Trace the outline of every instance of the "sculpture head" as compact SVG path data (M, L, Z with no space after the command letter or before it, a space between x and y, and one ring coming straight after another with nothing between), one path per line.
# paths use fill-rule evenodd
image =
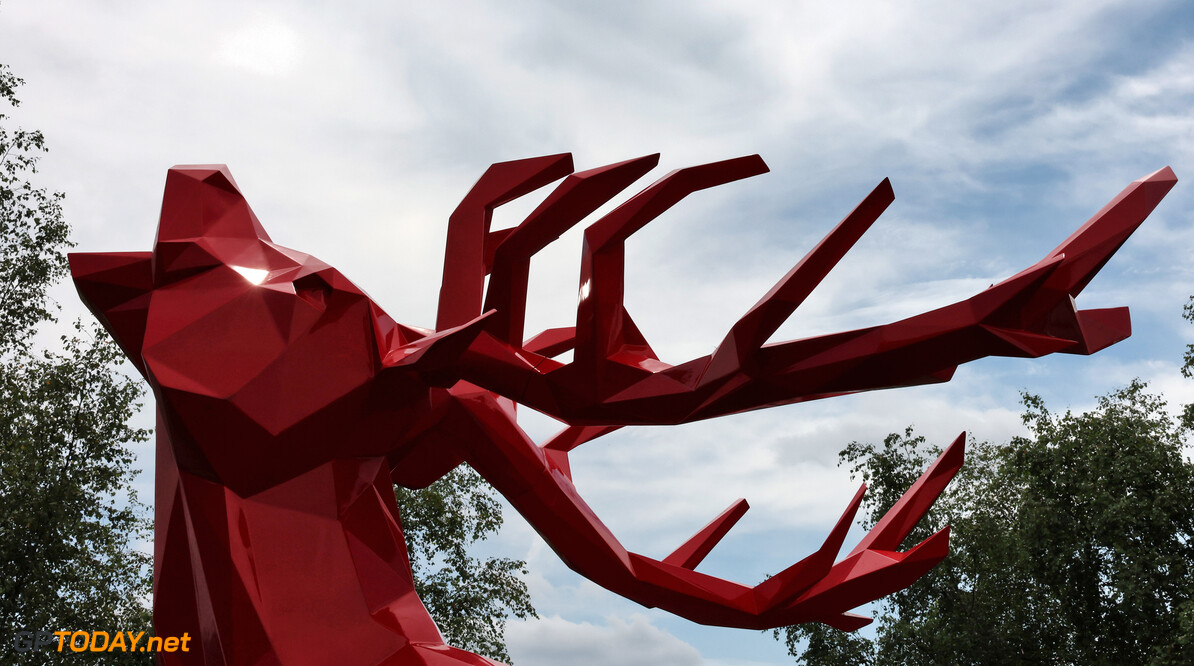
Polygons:
M397 325L339 271L314 257L273 243L224 166L185 166L168 171L160 223L152 253L72 253L71 270L84 301L104 323L153 388L166 426L173 432L176 449L192 449L193 456L179 455L183 467L235 486L237 477L247 484L281 465L284 473L300 472L338 455L385 455L417 419L410 417L428 401L429 374L446 366L444 359L462 351L476 334L476 326L429 337L426 331Z

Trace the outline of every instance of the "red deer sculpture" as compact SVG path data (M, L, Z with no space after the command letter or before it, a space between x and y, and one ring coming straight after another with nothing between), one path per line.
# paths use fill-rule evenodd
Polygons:
M523 341L529 258L655 166L654 155L574 174L570 154L493 164L451 216L436 331L398 324L331 265L272 242L223 166L183 166L168 172L160 225L152 252L72 254L71 270L80 295L153 387L158 412L154 594L154 622L158 635L192 635L191 651L158 655L169 664L493 664L491 660L446 646L414 591L392 484L424 487L464 461L500 491L574 570L614 592L702 623L759 629L815 621L851 631L870 621L846 611L909 585L947 555L948 528L903 553L896 550L960 466L964 437L960 437L844 559L834 562L865 489L860 489L819 550L759 585L749 587L696 572L696 566L748 507L741 499L663 560L627 551L583 501L570 479L569 450L626 424L673 424L858 391L947 381L957 365L989 355L1035 357L1055 352L1090 354L1130 335L1127 308L1076 311L1073 299L1177 181L1168 167L1134 183L1040 262L967 300L887 325L775 344L765 343L894 198L886 179L733 327L713 354L673 366L659 360L622 305L624 244L628 237L693 191L764 173L764 161L754 156L674 171L585 229L576 326L545 331ZM563 177L562 183L515 229L490 231L492 209ZM516 403L555 417L569 425L543 445L531 441L514 420ZM571 363L552 360L571 348Z

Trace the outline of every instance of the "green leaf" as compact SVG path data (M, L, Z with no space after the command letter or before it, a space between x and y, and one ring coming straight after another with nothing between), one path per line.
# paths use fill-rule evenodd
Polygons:
M455 469L425 489L412 491L399 486L395 488L417 592L448 643L511 664L504 640L505 621L511 616L519 618L536 617L523 576L527 574L526 562L504 558L475 558L468 553L468 547L495 533L502 525L501 506L491 488L470 468L462 466Z
M966 464L904 547L951 523L951 556L915 584L883 600L874 637L848 636L822 626L792 627L777 631L799 663L817 665L856 663L895 664L1176 664L1194 661L1194 466L1184 456L1183 427L1170 416L1164 401L1138 381L1099 399L1097 409L1082 414L1050 412L1042 398L1025 394L1023 419L1031 434L1004 444L970 442ZM874 497L857 520L864 527L872 526L937 452L910 430L889 436L881 447L853 442L840 453L840 460L868 482Z

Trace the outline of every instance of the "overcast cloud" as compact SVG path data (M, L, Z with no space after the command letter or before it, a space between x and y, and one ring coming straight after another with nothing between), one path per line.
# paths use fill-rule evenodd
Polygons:
M543 1L400 3L234 2L7 0L0 6L0 59L26 80L17 120L45 132L52 151L43 163L42 182L68 193L66 208L80 250L145 250L152 243L165 169L176 163L227 162L273 239L333 263L404 324L433 324L447 214L490 162L571 150L580 169L661 151L660 170L760 152L772 173L693 196L633 239L628 249L628 307L663 359L677 362L710 351L737 317L885 176L892 177L897 201L777 337L793 337L882 323L966 297L1038 260L1129 182L1168 164L1186 181L1194 176L1194 12L1182 1L960 2L735 2L553 3ZM836 468L836 452L851 440L876 440L911 423L941 445L963 430L994 441L1019 433L1018 390L1038 391L1057 409L1089 407L1094 397L1140 375L1175 400L1194 401L1194 390L1176 374L1181 348L1194 337L1179 310L1194 289L1192 191L1183 181L1081 297L1083 307L1132 306L1135 337L1093 357L987 360L962 368L950 384L836 399L673 428L626 430L577 452L573 466L580 490L630 548L661 557L740 495L754 508L701 569L748 583L781 569L815 549L855 490L846 470ZM534 600L543 620L510 625L511 651L519 664L790 664L781 646L763 633L703 628L619 599L570 573L521 520L509 512L507 529L490 548L531 562ZM572 322L580 236L571 232L534 262L528 330ZM534 195L498 211L499 224L511 224L536 203ZM68 317L83 314L68 286L56 291ZM555 428L549 419L528 415L527 429L542 436Z

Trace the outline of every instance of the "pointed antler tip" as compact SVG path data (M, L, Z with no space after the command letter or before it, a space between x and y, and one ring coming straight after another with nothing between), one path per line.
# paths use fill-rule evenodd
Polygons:
M1175 182L1178 180L1174 172L1168 165L1139 179L1135 182Z
M967 434L964 430L947 448L940 458L944 459L949 458L952 466L960 466L964 459L966 436Z

